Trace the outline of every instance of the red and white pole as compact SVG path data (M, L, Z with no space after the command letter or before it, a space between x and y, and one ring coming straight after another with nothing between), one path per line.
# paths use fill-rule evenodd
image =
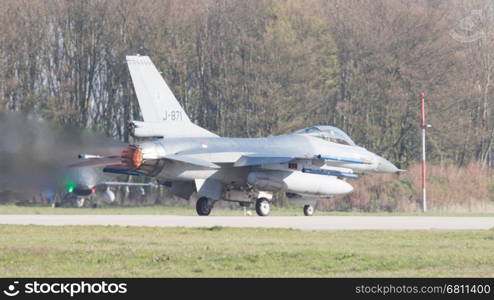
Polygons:
M427 126L425 120L425 95L422 91L420 94L421 102L421 117L422 139L422 192L423 208L423 212L427 212L427 205L426 184L426 147L425 142L426 128Z

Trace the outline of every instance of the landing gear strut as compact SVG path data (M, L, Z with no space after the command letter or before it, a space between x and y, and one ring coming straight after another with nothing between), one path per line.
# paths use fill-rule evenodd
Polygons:
M256 211L259 216L268 216L270 212L270 204L267 198L258 198L256 201Z
M304 205L303 212L304 210L304 215L307 216L312 216L314 212L314 210L313 206L309 205Z
M210 199L206 197L202 197L198 199L196 203L196 210L199 216L208 216L210 213L214 205L214 202Z

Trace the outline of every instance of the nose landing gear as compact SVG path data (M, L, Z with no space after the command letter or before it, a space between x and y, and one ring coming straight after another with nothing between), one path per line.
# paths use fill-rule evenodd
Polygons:
M264 198L258 198L256 201L256 211L259 216L268 216L270 212L270 203L268 199Z
M303 212L304 210L304 215L307 216L312 216L314 213L314 207L312 205L306 204L308 205L304 205Z

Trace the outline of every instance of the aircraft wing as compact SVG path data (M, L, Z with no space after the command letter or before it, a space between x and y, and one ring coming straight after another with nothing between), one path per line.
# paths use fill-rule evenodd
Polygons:
M296 157L286 157L264 156L252 156L244 155L239 158L234 164L235 167L242 167L259 165L268 164L275 164L288 163L296 159Z
M276 164L289 163L296 160L305 159L316 159L324 161L329 161L335 164L343 164L347 163L358 164L371 164L372 162L367 160L350 157L331 156L325 155L315 155L311 156L306 154L298 154L290 153L286 156L268 155L253 154L251 155L242 155L239 159L234 162L234 167L240 167L260 165L269 164Z

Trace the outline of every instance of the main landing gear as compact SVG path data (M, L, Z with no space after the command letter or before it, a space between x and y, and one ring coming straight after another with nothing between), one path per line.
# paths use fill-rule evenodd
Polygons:
M206 197L202 197L198 199L196 203L196 210L199 216L208 216L210 213L214 205L214 201L213 200Z
M211 212L214 206L214 202L213 200L206 197L201 197L197 200L196 205L196 211L199 216L208 216ZM257 214L260 216L268 216L270 212L270 203L268 199L266 198L258 198L256 201L256 206L255 204Z
M196 211L199 216L208 216L211 212L214 206L215 200L205 197L200 197L196 203ZM256 213L260 216L268 216L270 213L270 201L266 198L262 197L257 199L255 203L255 207ZM315 210L313 206L309 204L305 204L303 208L304 216L312 216ZM238 202L242 205L249 205L249 202Z

